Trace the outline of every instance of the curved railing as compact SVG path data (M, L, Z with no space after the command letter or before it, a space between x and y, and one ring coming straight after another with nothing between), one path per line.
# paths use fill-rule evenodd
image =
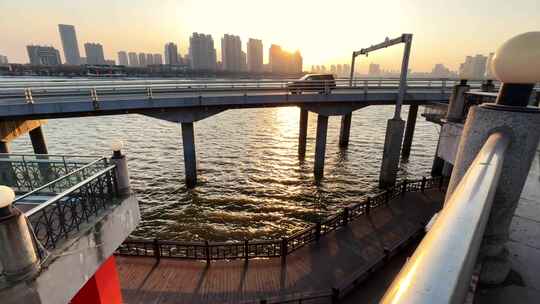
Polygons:
M509 137L502 133L495 133L490 136L457 186L447 199L445 206L439 214L429 231L387 291L380 303L464 303L471 281L473 270L488 219L501 172L505 153L509 145Z
M347 226L349 222L363 215L369 214L371 210L387 204L393 199L408 192L423 192L427 189L442 188L445 181L443 177L434 177L411 181L405 180L382 192L368 197L360 203L345 207L339 212L307 228L281 239L254 241L249 240L232 242L212 242L204 241L192 242L140 239L128 239L116 250L115 254L123 256L140 256L153 257L157 259L163 258L174 258L210 261L228 259L242 259L280 257L285 260L287 255L313 242L317 241L323 236L342 227Z

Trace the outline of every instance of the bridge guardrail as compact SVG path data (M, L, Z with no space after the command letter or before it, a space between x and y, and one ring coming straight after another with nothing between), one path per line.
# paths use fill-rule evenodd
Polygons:
M388 89L398 88L399 80L389 79L355 79L351 82L347 79L336 79L338 80L324 81L317 80L305 81L294 80L228 81L201 82L160 83L126 84L104 84L96 82L67 86L49 85L35 86L31 85L14 87L0 85L0 99L24 98L29 103L34 103L35 98L66 96L91 96L95 98L112 95L140 95L154 98L156 94L175 93L191 93L201 95L205 93L220 92L235 92L243 94L254 92L262 92L270 90L283 92L288 95L310 91L315 91L328 94L334 89L363 90L366 94L369 90ZM407 83L408 89L439 90L444 93L457 83L457 80L443 80L411 79ZM470 83L474 87L480 87L481 83Z
M428 189L438 188L442 189L446 181L444 177L433 177L410 181L406 180L375 195L369 196L362 202L342 208L342 211L287 237L280 239L253 241L248 240L232 242L219 242L197 241L188 242L153 239L142 239L132 238L127 240L116 250L115 254L121 256L134 256L159 258L174 258L198 260L205 260L208 264L213 260L222 260L281 257L283 262L287 255L310 243L318 241L322 236L347 225L351 221L363 215L369 214L371 210L387 204L391 200L407 192L422 192Z

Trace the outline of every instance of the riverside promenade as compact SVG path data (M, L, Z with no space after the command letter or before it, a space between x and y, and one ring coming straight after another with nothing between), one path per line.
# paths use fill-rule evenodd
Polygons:
M397 253L405 245L422 235L424 227L434 213L441 209L444 198L444 189L434 187L424 191L406 192L371 210L350 221L347 225L327 233L316 242L312 242L287 255L285 263L279 258L266 258L227 260L221 260L208 262L171 258L163 258L159 260L149 257L117 256L117 262L124 303L305 303L333 303L337 302Z

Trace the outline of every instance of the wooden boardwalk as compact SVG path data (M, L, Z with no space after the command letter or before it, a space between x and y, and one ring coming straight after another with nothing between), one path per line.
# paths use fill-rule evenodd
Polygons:
M222 261L214 261L208 265L204 262L176 259L162 259L157 265L155 259L146 257L117 257L118 267L124 302L129 304L140 303L259 303L263 300L272 303L300 298L309 295L327 295L327 297L301 303L328 303L333 288L343 293L355 280L361 279L396 252L399 247L422 231L424 225L442 205L445 194L436 189L423 192L412 192L391 201L388 205L373 209L369 215L362 216L345 226L322 237L319 242L310 244L288 255L286 264L282 265L280 258Z

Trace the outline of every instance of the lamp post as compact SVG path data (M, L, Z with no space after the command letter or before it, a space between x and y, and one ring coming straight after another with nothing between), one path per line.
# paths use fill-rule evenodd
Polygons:
M492 104L484 104L470 108L455 158L455 165L446 195L447 200L454 191L488 137L495 132L504 132L510 139L510 145L505 155L502 171L497 188L494 195L492 208L485 232L480 254L483 265L480 277L481 283L498 284L503 282L510 271L509 254L505 245L509 238L509 228L540 139L540 111L538 107L528 107L528 102L535 83L540 81L540 32L529 32L514 37L504 43L497 51L492 62L492 68L495 75L502 83L496 102Z
M3 271L8 282L17 282L24 279L36 273L39 267L37 252L32 239L25 216L19 209L11 207L16 195L13 190L6 186L0 186L0 263L3 267Z

